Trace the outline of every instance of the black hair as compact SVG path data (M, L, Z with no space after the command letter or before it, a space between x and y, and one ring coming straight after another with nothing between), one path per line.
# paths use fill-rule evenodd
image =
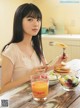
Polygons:
M1 50L4 51L5 47L8 45L12 43L17 43L23 40L23 33L22 22L23 18L27 16L27 17L32 16L33 16L33 17L38 19L38 17L41 21L41 26L42 28L42 16L41 12L38 7L31 3L27 3L20 5L17 9L14 16L13 29L13 35L11 40L6 46L5 44L4 48ZM39 59L41 62L41 56L43 56L42 40L41 37L41 28L40 29L37 35L32 37L33 47L36 52Z

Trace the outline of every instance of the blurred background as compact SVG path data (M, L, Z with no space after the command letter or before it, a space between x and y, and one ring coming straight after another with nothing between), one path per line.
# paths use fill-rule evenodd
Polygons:
M80 3L61 3L61 0L0 0L0 52L2 48L7 42L9 42L11 40L13 27L13 18L16 8L20 5L24 3L33 3L37 5L40 9L42 13L43 17L43 22L42 24L43 28L47 28L48 30L52 28L53 29L55 30L55 34L80 34Z

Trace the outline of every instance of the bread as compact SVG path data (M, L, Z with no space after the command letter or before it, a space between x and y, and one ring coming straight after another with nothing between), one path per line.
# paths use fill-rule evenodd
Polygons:
M69 73L70 72L70 68L69 68L65 66L63 66L59 67L61 66L57 67L53 70L55 70L55 72L62 73Z

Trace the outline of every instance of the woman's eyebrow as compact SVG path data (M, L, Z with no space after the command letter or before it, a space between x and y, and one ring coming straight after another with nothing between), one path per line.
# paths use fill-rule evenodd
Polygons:
M25 16L28 18L36 18L33 16Z
M41 19L41 17L30 16L26 16L26 18L32 18L37 19Z

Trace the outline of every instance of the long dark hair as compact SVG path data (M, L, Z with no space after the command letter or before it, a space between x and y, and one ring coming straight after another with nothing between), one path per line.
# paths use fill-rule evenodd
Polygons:
M10 44L13 43L17 43L23 40L23 34L22 21L24 17L29 16L33 16L33 17L38 19L38 17L41 21L41 26L42 28L42 16L41 12L38 7L31 3L27 3L20 5L17 9L14 16L13 31L13 36L10 42L6 45L5 44L4 48L1 50L4 51L5 47ZM42 40L41 38L41 27L40 29L37 35L32 37L33 47L37 54L39 59L40 59L41 62L41 56L43 56Z

